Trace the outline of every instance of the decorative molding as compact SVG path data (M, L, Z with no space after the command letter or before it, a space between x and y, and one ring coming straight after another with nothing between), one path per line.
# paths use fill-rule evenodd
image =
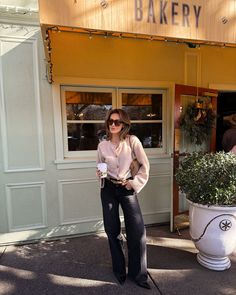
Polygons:
M159 214L163 214L170 213L170 208L163 208L165 209L154 211L156 212L145 212L141 214L144 216L150 216L148 217Z
M98 221L102 218L97 216L90 218L77 218L69 220L65 220L64 216L64 212L63 199L64 198L63 193L63 187L64 185L77 184L94 183L97 184L98 182L96 178L87 178L83 179L76 179L58 180L58 188L59 204L60 224L61 225L65 225L77 223L82 223Z
M23 43L27 43L32 45L33 57L33 61L34 83L35 87L34 89L35 93L34 97L35 101L35 106L37 117L36 115L37 126L39 161L38 167L28 168L21 167L17 168L13 168L9 167L9 159L7 137L6 114L5 99L3 79L2 59L0 57L0 83L0 92L1 96L0 103L1 128L3 152L4 172L16 172L37 171L45 169L44 150L43 138L41 113L40 98L39 75L38 56L37 44L38 40L36 38L16 37L4 37L0 36L0 47L3 42L9 42L22 44Z
M1 14L12 15L21 15L25 16L26 15L30 15L34 14L38 15L39 9L38 11L38 7L34 8L28 8L20 6L8 5L2 5L1 3L0 8L0 12Z
M1 21L0 26L0 35L7 37L13 37L11 36L19 37L28 38L34 35L40 31L40 27L37 25L31 26L33 25L23 24L14 24L10 22L6 22L2 23Z
M55 84L52 84L52 88L53 108L54 128L55 136L55 142L56 156L56 160L61 162L62 161L64 160L63 149L63 136L62 125L61 106L61 101L60 86L61 85L53 83ZM56 125L57 127L56 129L55 127ZM58 167L58 169L62 169L60 168Z
M150 175L149 179L156 178L164 178L162 177L170 178L171 176L171 169L169 173L164 172L162 173L158 172L160 173L156 173L154 174L150 173Z
M215 89L221 91L232 91L236 92L236 84L209 84L209 88L211 89Z
M59 88L61 84L62 85L78 86L87 87L105 87L126 88L140 88L140 85L142 85L142 88L152 88L164 90L172 89L172 94L174 93L175 83L173 82L165 81L161 81L139 80L132 80L112 79L108 79L86 78L75 77L61 76L55 76L54 85L53 83L52 87L58 85Z
M69 221L61 221L60 225L69 225L77 223L79 224L84 223L91 223L95 222L96 223L100 221L101 219L101 217L94 217L92 218L79 218Z
M85 160L78 161L80 160L73 160L71 162L69 158L67 161L67 159L60 161L55 161L58 170L73 169L77 169L92 168L96 169L96 160L95 155L93 159L94 160L90 160L84 161Z
M60 218L60 225L67 225L74 224L79 223L77 224L84 223L97 222L101 220L101 216L94 216L87 218L76 218L69 220L65 220L64 216L63 203L63 197L64 199L63 192L63 185L78 184L93 183L97 184L97 179L93 178L86 178L84 179L80 179L60 180L58 182L58 194L59 198ZM159 210L155 212L149 212L143 213L143 216L151 218L153 215L170 213L170 208L164 208L161 210ZM150 178L152 178L165 177L170 178L170 176L172 175L163 173L162 175L161 173L157 175L151 175ZM121 215L121 218L123 218L123 215Z
M67 224L60 226L50 227L39 229L29 230L25 230L21 232L15 232L0 234L0 245L8 245L13 243L26 242L28 243L39 240L51 240L58 239L58 237L73 237L91 234L94 233L104 233L102 217L98 218L99 219L94 218L94 222L91 218L90 220L81 219L80 223L76 224L76 223ZM170 211L167 207L166 209L160 210L156 212L148 212L143 214L145 221L146 219L146 224L165 222L170 221ZM120 218L123 219L123 217Z
M45 228L47 225L47 214L46 197L45 182L30 182L28 183L10 183L5 185L6 196L7 202L6 201L7 207L8 223L10 232L27 230L32 229L36 229ZM18 226L13 224L13 220L12 199L12 190L14 189L31 188L35 188L35 187L40 189L42 217L42 222L37 224L29 224L26 226Z
M13 23L15 22L20 23L18 22L29 24L38 24L39 22L39 12L37 3L36 5L31 3L29 7L18 6L12 5L0 5L1 22L2 21L4 21Z
M92 168L96 169L96 156L94 151L94 156L90 158L84 157L84 158L80 160L76 159L67 159L54 161L54 162L57 166L58 171L59 170L75 169ZM152 155L148 155L148 158L151 166L153 165L157 165L164 164L169 165L169 166L171 170L171 155L165 154L156 154L155 157Z

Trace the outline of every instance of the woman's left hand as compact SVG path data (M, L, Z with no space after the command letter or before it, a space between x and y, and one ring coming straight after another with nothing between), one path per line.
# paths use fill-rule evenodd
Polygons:
M131 190L132 188L132 187L128 180L127 180L122 183L123 187L124 185L127 190Z

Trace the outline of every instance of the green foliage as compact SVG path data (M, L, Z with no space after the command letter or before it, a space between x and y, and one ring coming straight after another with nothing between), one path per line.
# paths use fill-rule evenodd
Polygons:
M183 159L177 172L176 176L176 180L182 192L184 192L189 200L195 203L206 205L217 205L236 206L236 156L232 153L227 153L221 152L204 154L194 152Z
M180 127L190 140L191 143L198 145L200 145L207 140L211 132L213 125L214 127L215 114L212 109L205 109L203 112L204 116L203 116L198 120L196 120L196 119L198 115L199 109L195 107L195 103L190 105L189 105L186 110L182 115L180 119Z

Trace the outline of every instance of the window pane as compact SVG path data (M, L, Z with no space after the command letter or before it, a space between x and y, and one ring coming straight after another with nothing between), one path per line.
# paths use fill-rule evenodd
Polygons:
M89 150L96 150L97 148L98 143L106 138L106 135L104 123L101 124L97 123L89 123L79 124L69 123L68 125L67 123L68 137L68 151Z
M67 120L104 120L105 116L107 112L112 106L112 93L94 92L89 92L69 91L65 91L66 104L66 108Z
M122 103L123 107L128 113L132 121L133 120L162 120L162 94L144 94L122 93Z
M141 141L144 148L161 148L162 146L162 124L160 123L132 123L131 126L130 134L136 135L140 140Z

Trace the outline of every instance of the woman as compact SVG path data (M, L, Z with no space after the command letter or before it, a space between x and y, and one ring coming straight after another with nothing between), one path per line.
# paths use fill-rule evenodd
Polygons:
M143 288L150 289L150 285L147 281L148 277L147 272L146 245L146 233L137 197L137 193L144 187L148 180L149 174L149 163L141 143L137 137L128 135L130 127L130 120L128 115L123 109L113 109L108 112L105 122L107 139L99 143L97 153L97 163L105 162L107 165L107 177L104 184L101 189L101 198L103 210L103 218L105 231L108 237L112 260L113 272L120 284L124 284L126 277L126 273L125 260L122 243L121 226L119 215L119 204L123 211L126 231L128 251L128 277L136 282L136 284ZM134 178L131 177L130 165L132 161L132 154L133 152L141 165L138 172ZM101 177L101 172L97 169L97 175Z
M223 119L225 123L227 123L230 128L226 130L226 131L223 136L222 145L223 148L225 152L231 152L235 154L236 154L236 113L229 116L224 117Z

